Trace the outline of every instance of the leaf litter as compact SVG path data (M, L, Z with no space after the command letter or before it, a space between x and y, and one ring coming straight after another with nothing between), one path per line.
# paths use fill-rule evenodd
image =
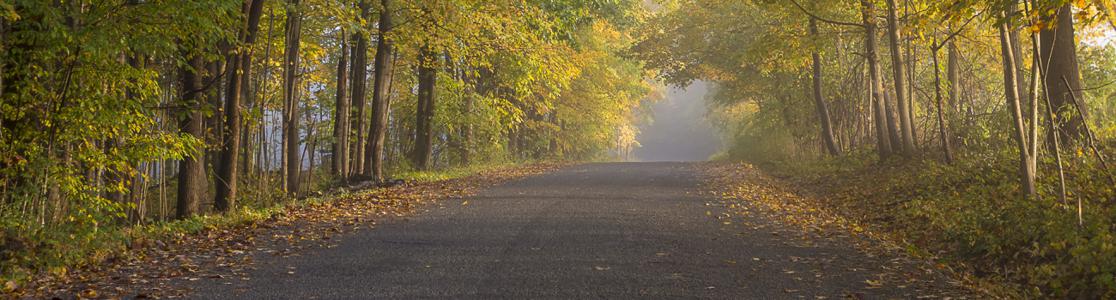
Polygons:
M405 217L418 212L420 208L444 199L459 199L473 195L481 189L524 177L546 173L559 168L561 164L546 163L493 169L469 176L441 181L415 182L340 195L330 199L293 205L265 219L219 228L211 228L188 234L178 234L166 240L134 240L126 251L113 255L99 264L86 266L35 279L21 286L6 282L4 298L121 299L183 298L189 296L188 282L203 280L230 280L249 281L255 255L269 255L285 257L298 256L305 249L316 247L327 248L334 247L344 235L363 228L372 228L380 219ZM296 270L290 269L286 273L293 276Z
M710 162L701 166L705 184L705 193L721 200L720 205L737 216L738 223L746 230L737 235L744 237L762 234L784 241L784 245L809 248L828 246L853 249L863 255L856 263L865 263L863 267L846 268L845 272L854 272L871 276L861 282L860 291L844 295L861 299L864 291L887 288L902 289L909 298L978 298L969 286L965 286L955 273L923 258L912 257L908 251L884 232L874 231L872 226L859 222L859 218L849 218L851 211L829 205L821 195L812 194L804 188L771 176L756 167L746 163ZM838 276L842 274L826 274L835 262L849 263L855 259L847 257L838 257L828 253L822 253L817 257L790 256L785 259L791 263L809 265L811 277L818 284L827 277ZM719 221L730 218L710 212L705 213ZM788 277L804 270L783 270ZM787 289L788 294L799 290ZM723 220L724 225L734 224ZM756 256L752 261L761 261Z

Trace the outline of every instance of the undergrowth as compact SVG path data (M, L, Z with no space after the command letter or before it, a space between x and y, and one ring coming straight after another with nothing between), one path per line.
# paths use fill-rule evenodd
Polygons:
M356 196L374 191L370 190L349 192L342 189L338 193L328 194L317 193L313 196L303 199L285 198L279 201L262 201L258 199L244 199L242 207L225 214L203 214L180 220L156 221L144 224L130 224L119 220L119 214L99 212L83 212L105 220L95 224L73 223L63 226L30 229L10 221L0 219L0 270L1 292L8 292L39 275L63 276L72 269L101 262L126 251L137 242L169 239L178 236L212 230L218 230L267 219L299 206L318 204ZM409 182L426 182L450 180L469 176L491 170L513 166L512 162L445 169L443 170L400 173L396 178Z
M857 221L877 227L942 260L982 278L1007 284L1006 294L1015 297L1116 298L1116 239L1113 234L1116 222L1116 208L1111 201L1116 194L1105 170L1080 154L1070 160L1066 168L1067 202L1060 202L1058 190L1058 178L1054 167L1041 166L1039 199L1026 199L1021 191L1013 157L1001 156L967 157L951 165L924 158L876 163L871 156L864 154L832 159L767 163L761 165L775 175L787 178L824 199L827 204ZM1077 200L1082 203L1081 225L1077 213Z

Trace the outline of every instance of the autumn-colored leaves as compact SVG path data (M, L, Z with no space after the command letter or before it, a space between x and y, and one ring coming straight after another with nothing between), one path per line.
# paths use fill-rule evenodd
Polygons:
M4 291L7 296L39 298L56 296L88 298L151 297L157 298L189 295L184 282L212 279L252 280L248 273L253 267L253 255L296 256L301 249L312 247L331 247L349 232L374 226L380 221L413 213L419 207L442 199L467 197L481 188L522 177L543 173L559 166L554 164L536 164L527 166L498 168L462 178L438 181L416 182L390 187L324 197L294 204L269 212L267 217L245 219L241 222L231 221L227 224L214 223L195 233L179 233L154 237L136 236L124 251L115 254L99 263L89 265L67 272L57 272L22 285L12 282L6 284Z

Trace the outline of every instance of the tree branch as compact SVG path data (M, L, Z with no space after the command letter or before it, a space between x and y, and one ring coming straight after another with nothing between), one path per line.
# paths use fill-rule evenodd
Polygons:
M797 2L797 0L791 0L792 3L801 11L807 15L819 21L826 23L835 25L850 26L861 27L862 29L865 25L858 23L845 22L833 20L821 17L808 11L807 9Z

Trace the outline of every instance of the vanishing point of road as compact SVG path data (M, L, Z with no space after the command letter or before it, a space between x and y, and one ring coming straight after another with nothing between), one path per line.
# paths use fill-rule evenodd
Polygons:
M336 247L313 249L294 257L259 256L249 282L235 279L200 281L191 298L293 299L444 298L490 299L495 298L529 299L642 298L788 299L896 298L943 297L966 294L944 283L945 277L889 268L890 258L862 253L842 242L799 245L797 236L772 231L780 226L753 226L774 222L737 215L732 223L716 217L726 210L715 196L704 193L698 163L606 163L579 165L493 187L465 199L446 200L414 216L387 221L370 230L362 230L343 237ZM882 272L906 274L917 279L886 284L878 283Z

